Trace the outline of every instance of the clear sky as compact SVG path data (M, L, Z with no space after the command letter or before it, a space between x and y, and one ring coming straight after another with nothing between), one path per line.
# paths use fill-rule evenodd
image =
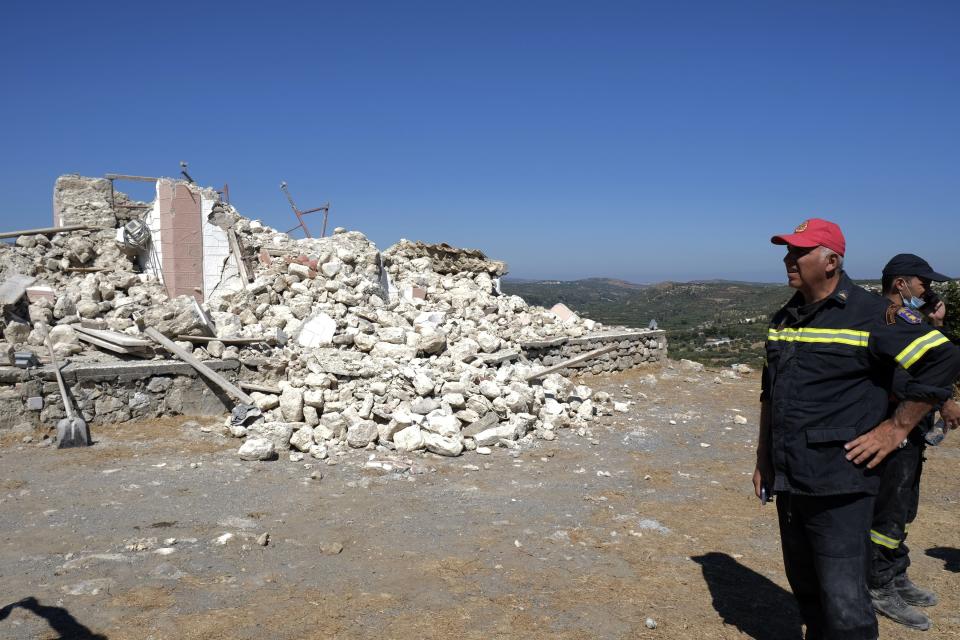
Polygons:
M960 2L848 1L468 2L401 2L8 2L0 18L0 226L5 230L50 224L52 184L59 173L176 175L182 159L200 184L229 184L233 201L243 214L285 230L296 223L277 185L285 179L302 209L332 201L332 222L364 232L383 249L402 237L476 248L509 263L514 277L571 279L601 275L641 282L714 278L783 281L782 250L769 244L771 234L790 231L807 216L839 221L847 235L849 272L855 277L876 277L887 258L903 250L922 254L939 270L960 277Z

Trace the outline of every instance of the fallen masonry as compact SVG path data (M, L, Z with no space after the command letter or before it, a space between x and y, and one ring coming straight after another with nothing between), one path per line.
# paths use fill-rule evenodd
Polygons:
M308 455L320 459L355 449L407 452L427 451L448 457L490 446L514 447L537 438L553 440L558 429L586 427L598 414L615 410L609 397L564 377L582 371L597 373L635 368L666 359L665 332L607 327L559 307L551 311L500 293L499 281L508 268L478 251L403 240L382 252L361 233L337 228L331 237L298 239L242 216L214 192L180 180L158 179L153 203L133 202L106 180L69 175L58 178L54 191L54 222L61 232L44 229L17 236L14 244L0 243L0 289L3 305L0 351L0 429L33 425L49 428L66 415L46 345L64 365L62 375L81 417L92 425L172 415L226 415L223 431L241 440L238 455L248 461ZM236 409L237 397L251 402Z

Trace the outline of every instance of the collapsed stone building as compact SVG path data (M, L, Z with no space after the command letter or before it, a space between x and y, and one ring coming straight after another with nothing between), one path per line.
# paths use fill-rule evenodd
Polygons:
M233 412L223 429L243 441L239 454L246 459L266 459L288 449L318 458L350 449L379 447L406 452L425 450L444 455L543 438L552 440L557 429L583 426L608 407L611 399L565 377L579 370L597 373L641 366L666 358L665 332L604 327L561 306L549 311L499 291L506 265L477 251L403 240L382 252L360 232L337 228L330 237L297 239L241 215L216 192L183 180L158 179L153 203L135 202L114 188L113 180L62 175L53 191L55 229L17 236L13 244L0 243L0 301L3 305L0 351L0 429L30 424L52 426L66 414L53 367L60 367L72 401L84 419L92 425L173 415L224 415L237 404L210 376L218 376L249 393L250 411ZM204 375L143 333L144 326L156 330L215 372Z

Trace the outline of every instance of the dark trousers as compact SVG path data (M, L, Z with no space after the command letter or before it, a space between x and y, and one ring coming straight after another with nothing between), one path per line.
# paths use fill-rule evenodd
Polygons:
M910 564L909 549L905 543L908 525L916 518L919 500L920 482L925 446L921 435L917 432L911 435L906 446L893 452L887 459L875 505L870 534L872 558L869 582L870 587L881 587L905 571Z
M875 640L878 636L877 622L867 588L869 531L874 508L874 496L862 494L827 496L808 496L786 493L777 495L777 507L786 575L797 600L807 631L807 640Z

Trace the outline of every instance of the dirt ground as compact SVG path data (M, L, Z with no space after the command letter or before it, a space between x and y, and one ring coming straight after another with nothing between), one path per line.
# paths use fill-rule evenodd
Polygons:
M664 638L789 640L800 637L800 622L782 571L774 506L760 507L751 487L759 383L755 373L740 380L718 379L718 372L687 373L668 368L584 379L586 383L631 404L629 412L602 417L585 433L563 429L555 441L450 459L431 455L403 458L391 469L366 467L369 458L390 464L391 454L354 450L331 464L321 461L240 462L235 453L239 443L182 419L96 428L94 447L59 451L6 437L0 455L0 638L107 638L111 640L371 638L581 639ZM881 620L881 638L960 638L960 552L957 548L959 436L928 453L920 515L910 534L914 580L939 592L942 604L929 610L936 626L924 635ZM266 547L256 540L268 532Z

